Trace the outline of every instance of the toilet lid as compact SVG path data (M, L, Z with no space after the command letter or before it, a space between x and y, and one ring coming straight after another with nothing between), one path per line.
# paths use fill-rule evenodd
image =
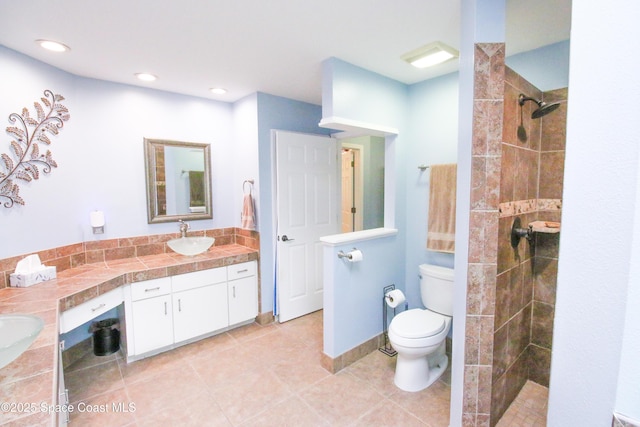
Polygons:
M445 318L441 315L427 310L417 309L413 309L401 313L393 318L390 326L397 335L407 338L422 338L437 334L445 328Z

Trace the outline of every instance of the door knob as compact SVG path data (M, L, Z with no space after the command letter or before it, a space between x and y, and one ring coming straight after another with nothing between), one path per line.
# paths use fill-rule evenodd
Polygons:
M291 239L286 236L288 235L283 235L281 238L281 239L283 242L292 241L296 239Z

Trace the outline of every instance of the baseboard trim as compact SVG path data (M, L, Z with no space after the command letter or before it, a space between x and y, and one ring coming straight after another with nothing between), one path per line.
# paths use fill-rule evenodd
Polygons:
M345 368L384 345L384 335L380 334L353 348L335 358L332 358L323 352L321 355L321 366L326 370L334 374Z
M255 320L259 325L266 325L274 322L275 320L273 313L273 311L263 313L259 313Z

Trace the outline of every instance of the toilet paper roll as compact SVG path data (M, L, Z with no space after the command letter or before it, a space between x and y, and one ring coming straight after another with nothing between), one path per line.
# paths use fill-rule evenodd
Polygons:
M401 290L397 289L396 289L389 292L385 295L385 300L388 306L392 308L395 308L406 301L406 298L404 294Z
M359 250L355 249L348 253L348 258L347 258L349 262L359 262L363 260L363 253Z

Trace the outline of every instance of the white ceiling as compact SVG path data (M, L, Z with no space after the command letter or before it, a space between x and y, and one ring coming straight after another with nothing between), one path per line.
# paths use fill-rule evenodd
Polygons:
M0 0L0 44L76 75L231 102L258 91L317 104L321 104L321 62L327 58L337 57L350 63L409 84L454 71L455 61L426 71L415 69L400 59L400 55L437 39L458 49L460 40L460 1L442 0L128 0ZM569 38L571 0L507 0L507 55L522 52ZM43 50L34 41L43 38L57 40L71 47L71 52L56 54ZM137 71L157 74L159 79L152 83L142 83L133 76ZM226 95L213 95L207 90L215 85L229 89Z

